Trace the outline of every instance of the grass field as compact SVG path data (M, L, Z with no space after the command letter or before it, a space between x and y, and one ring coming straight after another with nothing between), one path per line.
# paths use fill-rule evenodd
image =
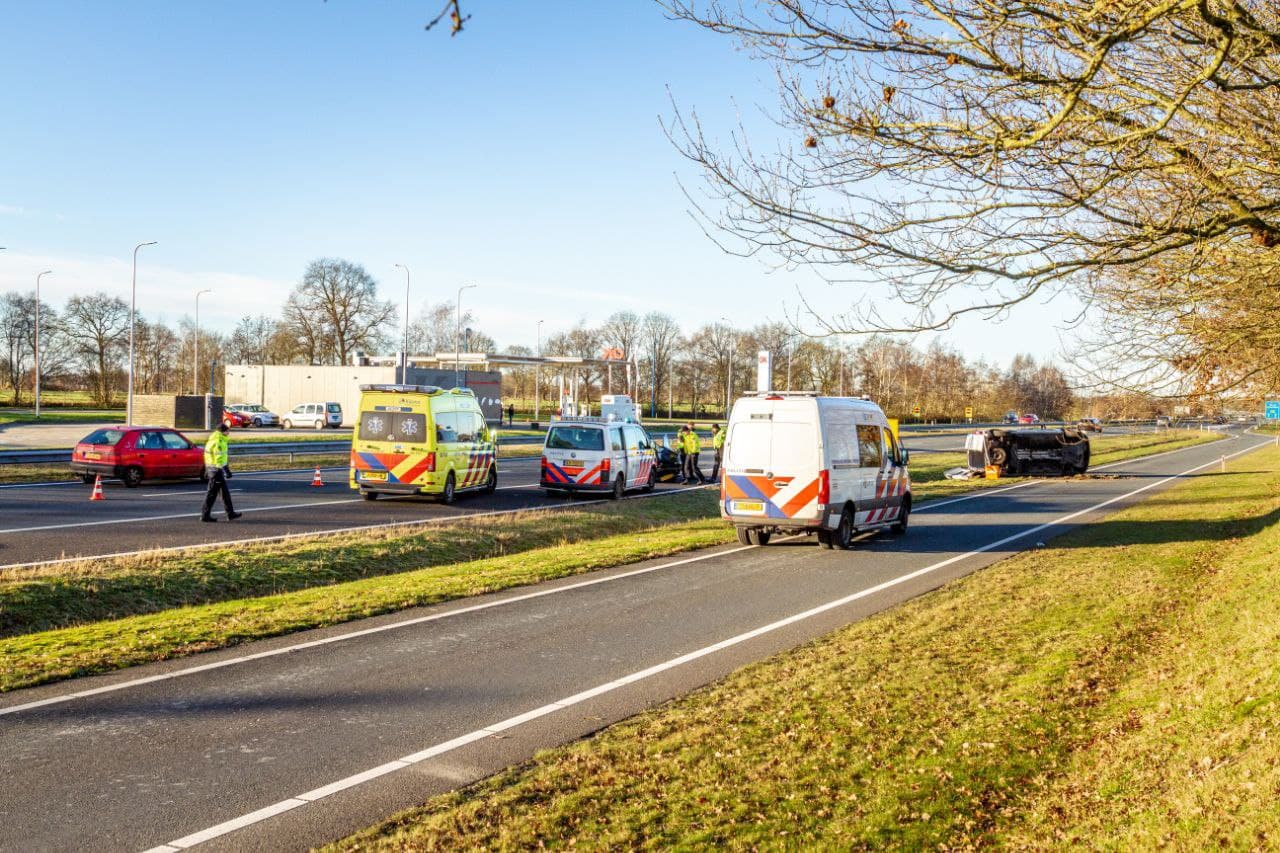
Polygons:
M1274 661L1280 642L1280 449L1270 448L1233 462L1228 473L1208 472L1129 509L800 648L744 669L703 691L616 725L589 740L539 754L533 761L463 791L442 797L332 846L335 850L533 849L541 846L609 848L1028 849L1266 849L1280 839L1280 669Z

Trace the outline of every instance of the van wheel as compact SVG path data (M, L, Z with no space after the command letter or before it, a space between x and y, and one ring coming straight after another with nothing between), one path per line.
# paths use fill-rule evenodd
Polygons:
M625 476L620 474L615 480L610 497L614 500L621 500L625 494Z
M825 529L821 529L817 531L817 538L820 545L822 547L829 550L834 548L834 541L832 532Z
M898 535L904 534L907 530L911 508L911 500L909 495L903 497L903 502L897 519L891 526L891 532Z
M360 493L362 497L365 501L373 501L378 499L379 493L372 491L364 491Z
M754 544L751 540L751 533L750 529L743 527L736 527L736 533L738 542L743 545L750 545Z
M842 513L839 525L834 532L834 546L841 550L847 550L851 548L854 534L854 510L850 507L846 507Z
M498 478L496 471L496 466L490 466L486 480L482 490L483 494L492 494L496 492Z
M762 547L767 545L771 537L770 531L756 528L750 531L750 538L751 544Z
M647 493L654 491L656 484L656 474L651 470L649 474L648 479L642 490Z
M444 486L444 490L441 495L441 503L445 505L453 505L456 500L456 485L454 473L450 472L447 476Z
M121 478L125 486L129 488L136 488L141 484L143 477L143 472L141 468L136 466L130 466L124 470Z
M314 428L317 430L323 430L324 426L324 421L318 420L314 423Z
M283 420L281 425L282 429L287 430L293 430L293 424L290 419Z

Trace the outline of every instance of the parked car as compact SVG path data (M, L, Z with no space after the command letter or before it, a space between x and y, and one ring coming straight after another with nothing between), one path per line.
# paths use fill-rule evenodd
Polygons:
M1015 411L1008 411L1004 417L1004 423L1011 424L1016 424L1019 420L1019 414Z
M232 410L246 415L250 420L250 424L254 427L272 427L280 425L280 419L278 415L262 406L255 404L234 404L224 408L227 410Z
M147 479L175 479L186 478L205 479L203 448L194 444L176 430L162 427L114 426L96 430L78 442L73 452L70 469L88 483L100 476L120 479L127 487L134 488Z
M657 481L655 463L657 452L653 441L645 429L636 423L587 417L567 417L554 420L545 439L541 463L540 485L548 495L563 495L587 492L609 493L614 499L621 499L628 490L652 491Z
M1102 422L1097 418L1088 417L1090 418L1082 418L1077 421L1077 429L1082 431L1103 432L1103 427Z
M1167 427L1171 426L1171 420L1169 416L1164 415L1156 416L1155 423L1156 427Z
M318 430L328 427L340 427L343 421L343 415L341 405L335 402L311 402L297 405L283 417L282 426L286 429L292 429L296 427L313 427Z
M1017 423L1022 424L1036 424L1040 423L1040 418L1035 413L1027 413L1029 414L1024 414L1018 417Z
M230 428L246 428L252 425L251 417L242 412L228 408L224 408L222 417L222 421L227 424Z

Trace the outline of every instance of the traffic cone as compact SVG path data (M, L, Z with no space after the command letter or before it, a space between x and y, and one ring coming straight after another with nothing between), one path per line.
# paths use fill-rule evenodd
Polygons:
M311 483L311 487L322 487L324 484L322 480L320 467L316 467L314 473L313 479Z
M93 501L103 501L105 498L102 487L101 475L97 475L94 484L90 500Z

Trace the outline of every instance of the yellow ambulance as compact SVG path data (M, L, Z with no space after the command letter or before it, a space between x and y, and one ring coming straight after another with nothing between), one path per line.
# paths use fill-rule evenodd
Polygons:
M472 390L459 388L447 390L432 386L410 385L362 385L358 417L352 443L349 484L367 500L375 500L380 494L403 495L437 495L444 504L452 504L461 491L493 492L497 486L496 435L488 426Z

